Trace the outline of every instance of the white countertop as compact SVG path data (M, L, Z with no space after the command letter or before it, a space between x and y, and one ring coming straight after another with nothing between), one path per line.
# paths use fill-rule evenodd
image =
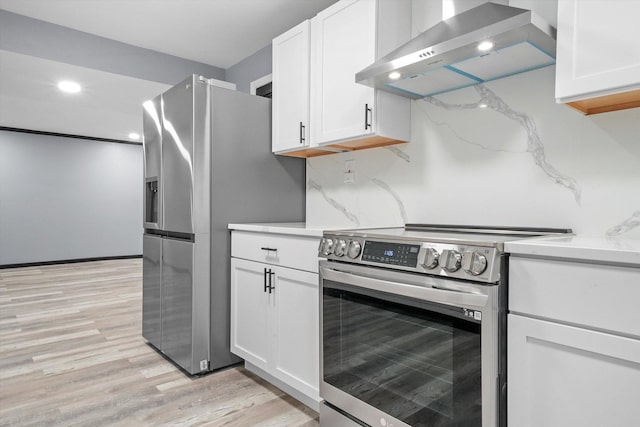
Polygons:
M580 236L553 236L519 240L505 243L505 251L513 254L526 256L528 255L552 258L563 258L607 263L626 264L640 267L640 240L621 237L607 238Z
M291 235L315 237L319 238L322 237L323 228L313 227L309 227L304 223L246 223L244 224L229 224L228 226L229 230L247 231Z

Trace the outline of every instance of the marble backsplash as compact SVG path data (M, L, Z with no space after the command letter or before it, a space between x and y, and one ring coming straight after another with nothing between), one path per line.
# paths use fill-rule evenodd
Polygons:
M585 117L565 105L556 104L554 98L555 66L541 69L412 102L412 137L411 143L307 159L307 222L310 226L347 228L395 226L411 223L459 224L572 228L576 233L593 236L626 236L640 239L640 108ZM354 182L345 182L346 161L353 164Z

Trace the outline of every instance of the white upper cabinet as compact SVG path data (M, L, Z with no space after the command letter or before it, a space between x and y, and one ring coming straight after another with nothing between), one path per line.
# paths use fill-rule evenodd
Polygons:
M309 146L309 81L310 41L310 21L306 20L273 40L273 69L272 138L272 152L279 152L294 149L300 149Z
M341 0L320 13L310 21L306 21L273 40L273 136L272 149L274 153L292 156L305 157L386 145L410 141L410 100L405 98L355 83L355 74L409 39L411 30L411 0Z
M368 0L359 1L349 0L340 2L320 13L313 20L314 65L313 70L313 133L315 141L320 144L373 133L370 110L365 112L365 108L372 109L374 105L374 88L355 83L355 74L372 63L375 58L375 28L376 2Z
M342 0L321 12L312 20L311 41L311 123L312 141L319 145L331 145L348 149L355 149L409 141L410 132L410 100L394 95L381 92L355 82L355 74L368 66L377 59L410 38L411 16L411 1L399 0Z
M557 62L556 75L556 100L567 104L587 114L597 113L635 107L640 107L640 1L582 0L558 0Z

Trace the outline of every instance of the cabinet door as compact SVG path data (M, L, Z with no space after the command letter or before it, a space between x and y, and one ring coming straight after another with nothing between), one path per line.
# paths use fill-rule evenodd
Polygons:
M640 417L640 406L637 401L640 388L640 340L613 335L515 315L508 315L508 425L521 427L560 426L600 427L625 427L637 424Z
M272 148L273 152L307 146L309 145L309 100L310 22L306 20L273 40L273 113Z
M565 102L640 88L640 49L638 45L640 38L640 26L637 21L640 16L640 1L627 1L593 0L589 1L567 0L560 0L558 4L557 62L556 73L556 97L560 102Z
M241 357L262 369L267 370L270 358L270 347L272 340L269 335L270 295L265 289L266 271L267 265L235 258L231 258L231 351Z
M311 102L311 119L312 143L317 144L368 135L373 132L374 89L355 83L355 74L373 62L375 58L376 0L342 0L321 12L312 21L311 37L312 41Z
M273 318L274 339L274 361L275 375L279 378L318 402L319 364L319 283L318 274L286 268L275 267L275 298Z

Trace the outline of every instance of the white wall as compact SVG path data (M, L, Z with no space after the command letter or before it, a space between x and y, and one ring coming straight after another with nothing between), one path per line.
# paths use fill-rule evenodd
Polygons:
M307 223L323 227L359 227L401 225L406 222L487 225L568 227L581 234L600 236L616 233L616 225L628 236L640 238L640 108L586 117L554 100L555 66L436 96L432 101L412 101L412 138L409 144L307 159ZM352 184L343 183L344 160L355 160L356 181ZM481 100L489 104L488 108L477 108Z
M90 141L79 139L0 131L0 265L99 257L137 255L142 254L142 146L136 145Z
M564 105L555 104L555 66L545 68L444 94L425 100L412 101L412 136L409 144L307 159L307 223L322 227L366 227L402 225L406 223L428 223L572 228L576 233L598 236L622 234L640 238L640 108L589 116L585 116ZM412 34L416 35L440 21L447 10L454 9L457 14L485 0L413 0ZM552 25L556 26L557 0L499 0L503 4L532 9ZM355 183L343 183L344 160L355 160ZM488 103L488 108L479 108L480 103Z

